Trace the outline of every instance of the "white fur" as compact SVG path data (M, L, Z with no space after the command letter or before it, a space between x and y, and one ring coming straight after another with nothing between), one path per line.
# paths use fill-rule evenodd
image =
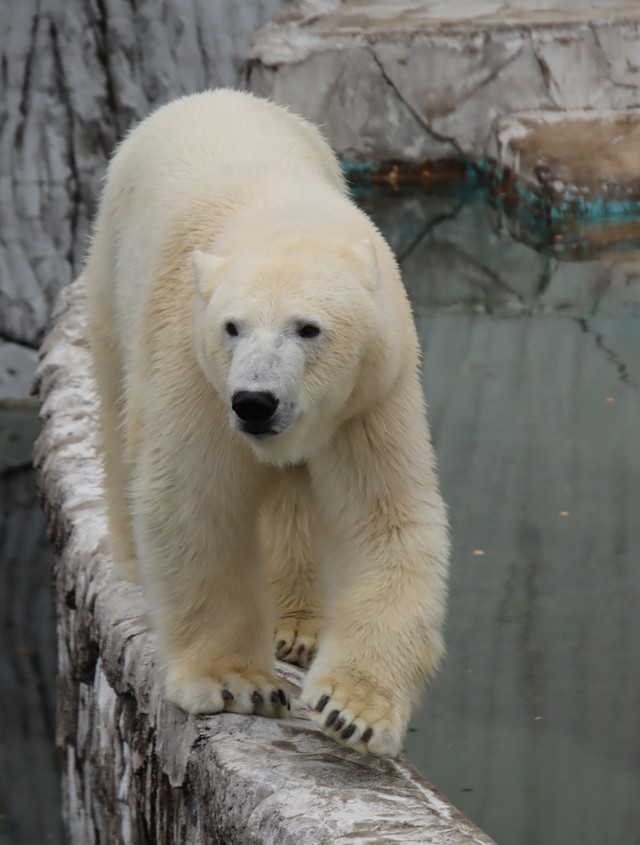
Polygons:
M279 657L310 666L302 697L327 733L360 750L393 755L399 751L412 706L441 659L448 542L445 508L439 496L418 371L418 344L407 300L391 250L368 218L349 201L334 155L314 127L271 103L229 90L183 98L159 110L131 133L111 161L87 266L91 343L99 392L111 542L118 572L145 584L167 666L167 696L191 712L216 712L223 709L277 715L284 710L275 690L273 630ZM266 391L279 403L270 424L274 436L247 435L231 404L239 391ZM301 328L310 324L320 330L305 337Z

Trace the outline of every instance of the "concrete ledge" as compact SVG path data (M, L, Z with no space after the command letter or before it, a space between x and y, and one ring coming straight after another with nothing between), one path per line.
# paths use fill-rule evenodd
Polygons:
M50 535L56 554L54 580L58 619L58 744L63 757L64 814L70 842L85 845L96 843L190 843L277 843L283 845L327 843L432 843L436 845L491 845L491 841L458 812L404 758L392 761L362 757L331 742L312 725L295 702L290 719L279 721L228 714L203 718L189 716L163 700L154 639L146 614L147 606L140 588L112 580L101 494L101 469L95 441L95 404L85 332L84 292L81 280L61 292L48 336L44 344L34 386L42 402L43 431L35 447L35 463L41 499L48 517ZM279 674L293 689L298 685L300 672L280 663Z
M640 67L636 58L640 32L640 6L629 0L568 0L562 3L544 0L534 5L526 0L424 0L361 0L355 3L338 0L293 0L256 36L250 56L249 88L284 103L323 126L333 148L345 159L382 161L391 159L410 164L460 157L475 159L483 158L496 117L522 110L626 109L640 106Z
M522 113L502 118L497 125L494 144L489 147L489 156L495 160L497 191L510 203L540 216L551 218L635 215L640 214L640 109L622 112L608 111L591 112L583 111L565 113L551 112Z

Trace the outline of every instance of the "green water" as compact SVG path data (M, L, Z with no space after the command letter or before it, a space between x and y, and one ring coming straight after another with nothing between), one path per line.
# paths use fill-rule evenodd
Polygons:
M415 311L423 352L424 384L445 499L450 507L453 540L447 662L413 721L406 754L445 795L501 845L636 845L640 834L640 253L595 250L586 262L561 262L557 246L542 253L510 238L500 217L477 196L462 204L451 197L370 197L362 202L398 250Z
M24 404L0 405L0 845L60 845L64 840L62 831L59 759L55 747L55 712L56 674L55 617L51 585L52 553L47 540L45 518L39 506L30 462L33 442L40 428L35 408Z

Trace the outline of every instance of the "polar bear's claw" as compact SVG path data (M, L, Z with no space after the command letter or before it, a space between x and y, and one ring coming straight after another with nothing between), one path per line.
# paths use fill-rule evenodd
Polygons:
M275 705L280 704L287 707L287 709L291 709L287 698L283 690L280 688L271 692L271 702Z
M303 668L308 668L312 662L316 652L319 623L317 618L281 618L276 633L276 655L278 659L298 665Z
M345 729L341 735L342 740L347 740L351 738L355 732L356 728L355 724L351 724Z
M302 700L310 707L310 718L319 725L326 734L346 746L381 756L395 756L400 752L405 728L404 720L394 707L392 697L361 680L356 688L351 684L330 684L325 679L325 683L307 683L308 691L303 692Z
M285 715L290 706L288 698L284 690L276 684L276 679L259 674L253 677L234 672L218 680L214 677L204 677L185 679L179 681L171 680L167 683L167 698L188 712L196 714L213 714L223 712L279 717Z
M333 709L325 721L325 727L331 727L336 720L338 716L340 711L336 709ZM344 719L343 722L344 724Z
M329 700L329 695L323 695L319 700L314 709L317 713L322 713L327 704Z

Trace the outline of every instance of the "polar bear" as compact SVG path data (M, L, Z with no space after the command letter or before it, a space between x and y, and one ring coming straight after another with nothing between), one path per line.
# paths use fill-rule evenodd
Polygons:
M284 716L289 701L275 673L274 656L308 667L301 698L324 732L347 746L380 755L398 754L413 704L441 659L448 553L447 517L438 487L419 374L419 348L410 308L391 249L366 215L350 201L336 158L316 128L279 106L244 93L222 90L185 97L159 109L129 134L110 163L86 266L90 343L100 403L99 420L111 545L117 573L144 585L165 665L167 698L192 713L240 712Z

